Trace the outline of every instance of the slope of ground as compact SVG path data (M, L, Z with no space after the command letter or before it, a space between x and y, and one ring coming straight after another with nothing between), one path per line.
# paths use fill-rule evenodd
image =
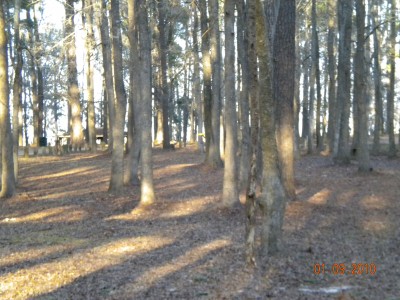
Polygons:
M17 196L0 202L0 299L278 299L399 299L400 264L400 161L377 157L373 158L374 172L364 175L358 174L356 166L335 166L329 157L311 156L303 157L296 165L297 195L299 200L288 203L285 220L283 248L278 256L269 258L268 265L252 270L244 266L244 244L245 222L243 208L226 211L216 208L220 200L223 170L211 170L201 165L202 156L190 148L172 151L154 150L154 172L158 203L145 209L137 208L139 194L138 187L127 188L117 194L107 193L111 157L105 154L73 154L56 157L49 156L21 159L21 175Z

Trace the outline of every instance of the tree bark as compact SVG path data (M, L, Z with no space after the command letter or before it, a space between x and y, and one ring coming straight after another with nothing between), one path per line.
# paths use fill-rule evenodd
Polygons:
M395 74L396 61L395 63L396 39L397 34L396 25L396 4L397 0L391 0L390 19L390 35L389 58L390 71L389 80L389 87L387 93L387 128L389 139L389 144L388 157L393 158L397 156L397 151L395 142L394 127L394 114L395 106L394 102L395 90Z
M167 24L166 7L165 1L160 0L157 5L158 11L158 25L159 39L158 43L159 45L160 67L161 76L160 79L160 85L162 113L162 119L163 149L168 149L172 146L170 145L169 126L169 91L167 74L168 70L167 57L167 45L166 32L165 32Z
M223 193L222 201L225 206L232 206L239 202L238 190L237 161L237 119L236 114L235 77L235 31L234 27L235 19L234 12L235 4L235 0L225 0L224 7L225 39L225 58L224 62L225 66L225 129L226 133L225 148L225 163L224 170Z
M98 20L98 25L100 33L101 39L102 48L103 66L103 73L105 80L106 100L107 98L108 120L107 124L108 126L109 132L112 133L114 121L115 117L115 111L114 104L115 100L114 91L114 81L113 77L112 64L111 45L109 33L109 24L108 19L106 13L107 11L106 0L99 0L98 6L100 6L100 14ZM113 145L113 138L112 134L108 135L108 141L109 149L112 149Z
M335 125L336 117L335 119L336 88L336 79L335 68L336 64L335 53L335 40L336 24L335 20L336 10L336 1L332 0L328 0L328 35L327 39L328 63L328 74L329 78L328 87L328 115L329 113L328 122L328 141L327 143L329 152L333 151L334 138L335 134Z
M65 13L66 17L65 24L65 41L64 43L67 55L68 77L68 101L71 108L71 125L72 133L70 131L72 147L76 150L82 146L83 138L81 114L80 93L78 83L77 74L76 47L75 43L74 6L74 0L66 0L65 7Z
M128 149L129 149L127 161L127 167L125 170L125 183L129 185L139 185L140 181L138 176L140 157L140 131L139 116L138 101L140 96L139 91L139 63L138 40L137 7L135 0L128 1L128 35L130 46L130 89L129 104Z
M373 148L373 154L379 154L380 150L380 137L383 125L383 121L382 117L383 115L382 92L382 74L380 62L380 41L377 28L373 33L373 46L374 44L373 59L374 63L373 64L374 94L375 98L374 106L375 110L374 119L374 125ZM378 14L376 5L372 5L371 10L371 20L372 28L376 28L378 21Z
M152 161L151 121L152 109L151 105L152 101L151 88L151 44L148 20L147 11L147 2L144 0L138 0L138 14L139 34L140 56L140 109L140 119L139 121L142 126L141 133L141 188L140 205L147 205L152 204L155 200L155 196L153 180Z
M358 132L357 155L359 166L359 172L369 172L371 167L368 145L368 110L367 108L368 104L366 90L366 78L365 55L365 7L364 0L356 0L356 13L357 35L357 46L354 61L354 67L355 71L354 76L354 100L359 109L357 109L358 115L357 117L358 121Z
M296 62L295 57L295 8L295 0L287 0L280 3L275 32L273 48L273 97L276 107L277 138L279 158L283 185L289 199L296 199L294 176L294 111L293 107L294 99L295 67Z
M259 60L259 78L260 82L258 95L260 108L261 139L263 155L263 173L261 191L261 195L259 201L262 217L261 232L261 257L264 261L269 254L276 254L280 249L283 221L286 201L285 190L279 171L279 159L276 132L276 123L275 118L277 105L282 106L287 105L286 103L278 102L274 98L273 85L271 75L270 57L268 42L268 26L262 5L260 0L256 0L256 13L257 53ZM284 33L279 31L284 30L283 24L286 20L292 25L295 20L295 1L288 0L280 5L276 28L276 33L274 39L274 58L281 57L276 45L289 46L285 57L293 62L295 58L290 46L285 44L283 39ZM295 28L291 25L286 33L287 42L294 38ZM273 76L278 76L275 80L280 78L275 66ZM292 90L292 97L293 95L293 81L289 86ZM283 93L284 97L291 93L288 89L288 94ZM283 135L288 139L290 136ZM290 103L293 103L293 96ZM294 76L294 72L290 75Z
M210 18L210 53L212 76L211 84L212 86L211 109L211 135L206 139L210 139L210 143L209 152L207 153L206 162L213 167L221 167L222 165L220 147L220 133L221 101L221 53L219 27L219 8L217 0L210 0L208 6Z
M93 0L83 0L86 32L86 39L85 43L86 53L86 64L85 68L86 72L87 104L87 119L88 145L91 152L96 152L97 148L96 143L95 112L94 97L94 82L93 77L94 72L93 65L91 59L92 55L92 51L95 47L95 42L93 28Z
M124 181L124 133L126 109L126 95L123 78L122 46L120 22L119 0L111 0L111 22L112 44L114 84L115 98L114 107L115 115L114 124L112 125L113 145L112 150L111 173L109 191L117 191L122 188Z
M21 73L23 65L22 50L20 43L20 22L21 0L15 0L14 3L14 70L13 93L13 115L12 119L13 129L13 148L14 170L15 180L18 181L18 158L19 138L21 131L21 119L20 117L22 89L22 75Z
M9 93L8 78L7 45L6 25L4 11L4 5L3 1L0 5L0 135L1 157L1 185L0 198L7 198L13 196L15 192L15 182L13 156L13 139L11 129L9 107Z
M239 180L239 187L246 187L250 168L250 134L249 113L250 109L249 104L249 74L248 51L248 30L246 25L247 23L247 9L244 0L238 0L236 5L238 10L237 25L238 38L237 45L239 71L241 71L241 85L242 89L239 95L240 122L241 128L240 153Z
M335 118L336 118L335 124L336 126L335 130L334 157L336 162L344 164L348 164L350 161L349 128L350 106L350 98L351 80L350 76L351 56L351 42L352 22L353 0L340 0L338 3L338 15L339 39L338 80L336 110Z

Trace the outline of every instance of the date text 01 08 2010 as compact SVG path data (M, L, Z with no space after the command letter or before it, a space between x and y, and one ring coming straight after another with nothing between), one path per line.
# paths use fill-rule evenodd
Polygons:
M330 266L323 263L316 263L313 268L314 274L321 275L327 274L340 275L375 275L377 270L376 264L372 263L352 263L348 265L344 263L335 263Z

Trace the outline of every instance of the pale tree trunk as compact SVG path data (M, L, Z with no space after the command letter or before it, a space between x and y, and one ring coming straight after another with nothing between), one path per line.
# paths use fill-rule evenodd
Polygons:
M389 87L387 93L387 128L389 139L389 144L388 157L392 158L396 157L397 152L396 148L394 130L394 113L395 107L394 103L395 91L395 71L396 64L395 60L396 42L397 31L396 30L396 0L391 0L390 19L390 33L389 44L390 42L389 51L389 62L390 68L389 83Z
M281 178L279 168L279 159L275 127L276 129L275 117L277 106L283 106L287 103L277 102L272 96L276 94L272 91L273 87L271 75L270 56L267 36L268 26L262 5L260 0L257 0L256 6L257 52L260 64L259 69L260 86L259 87L259 95L261 134L261 140L263 155L263 172L261 190L261 194L259 202L262 216L261 233L261 259L264 261L269 255L279 252L286 201L284 185ZM295 0L281 2L277 19L276 28L276 32L274 36L274 59L281 59L284 52L279 53L278 46L289 45L287 52L284 56L290 61L286 68L290 69L295 60L294 45L295 23ZM289 85L286 91L282 91L282 95L287 96L291 93L291 101L293 101L293 90L294 72L292 72L289 81ZM274 69L274 75L279 83L281 78L275 66ZM286 136L293 139L293 130L291 130L291 137ZM290 45L292 40L293 46Z
M163 149L168 149L172 146L170 144L169 129L169 89L167 77L168 68L167 59L167 47L166 26L168 22L166 14L166 1L158 1L158 20L159 42L160 70L161 74L160 81L160 85L162 113L162 119Z
M249 99L251 118L251 162L249 175L247 183L246 198L246 264L255 265L256 263L255 243L256 227L256 212L258 204L257 201L257 173L260 172L257 163L257 156L259 140L259 116L258 93L259 85L257 68L258 70L256 47L256 0L249 0L247 3L248 7L247 14L247 22L248 53Z
M333 147L335 132L335 125L336 117L335 119L336 88L336 79L335 68L336 64L335 53L335 43L336 23L335 19L336 13L336 1L332 0L328 0L328 35L327 40L328 62L328 74L329 78L328 87L328 115L329 113L328 122L328 140L327 144L329 152L333 152Z
M213 133L212 128L212 96L211 77L212 75L210 51L210 37L209 22L207 14L207 2L204 0L199 0L200 19L201 35L202 68L203 74L203 92L204 118L205 138L206 163L209 159Z
M197 11L197 8L193 2L192 6L193 14L193 54L194 58L193 67L193 94L194 102L196 106L197 123L198 128L197 133L198 131L198 139L197 139L200 152L203 153L204 151L203 114L203 104L201 92L200 73L199 43L198 39L199 23Z
M212 95L211 116L212 132L211 136L206 138L210 138L210 148L206 159L208 164L214 167L218 167L222 166L220 147L220 133L221 101L221 52L219 26L219 8L217 0L209 0L210 30L210 48L211 52L212 86Z
M32 26L28 26L28 40L30 48L32 52L29 57L30 58L29 63L29 72L31 84L32 100L32 111L33 133L33 141L32 145L35 147L39 147L39 115L38 84L35 59L34 50L35 47L33 30ZM29 23L33 24L33 20L31 19L30 8L27 11L27 19Z
M7 198L13 196L15 192L15 182L13 156L13 146L10 120L9 105L8 67L7 56L7 44L6 25L4 11L4 4L2 1L0 4L0 136L1 158L1 185L0 198Z
M130 88L129 105L128 148L129 150L127 160L127 167L125 170L125 183L129 185L139 185L139 180L138 176L140 155L140 130L138 105L139 93L139 63L138 40L137 8L135 0L128 1L128 35L130 46Z
M86 53L86 63L85 67L86 73L87 97L87 122L88 126L87 130L88 134L88 145L91 152L96 152L96 140L95 117L94 92L94 82L93 77L94 71L93 64L91 60L92 52L95 47L95 42L93 28L93 0L83 0L83 6L85 11L84 16L86 31L86 39L85 43Z
M235 77L235 31L234 27L235 19L234 12L235 4L235 0L225 0L224 6L225 38L225 58L224 62L225 66L225 72L224 76L225 80L225 129L226 133L224 177L223 186L223 194L222 201L225 206L232 206L239 202L238 190L237 157L237 119L236 114Z
M316 98L317 102L316 109L316 122L315 126L316 138L316 146L319 151L323 149L323 143L321 131L321 108L322 100L321 93L320 72L319 61L320 63L319 46L319 41L317 29L317 19L316 4L316 0L313 0L312 3L312 61L313 71L316 88Z
M113 145L112 151L111 174L109 190L112 191L117 191L122 188L124 181L123 177L124 175L124 131L126 108L126 95L123 78L122 44L120 23L119 0L111 0L111 23L112 43L113 65L115 99L114 106L115 115L114 124L112 125Z
M67 58L68 74L68 101L71 108L71 125L72 133L70 131L72 147L76 150L82 146L83 139L82 124L81 114L80 93L78 84L77 73L76 48L75 42L74 7L74 0L67 0L65 4L65 13L66 17L65 24L65 38L64 44Z
M112 67L111 43L109 33L109 24L108 19L106 13L107 11L106 0L98 0L98 5L100 13L98 20L98 25L100 33L102 46L103 68L103 72L105 80L105 87L107 103L108 120L107 124L109 129L109 132L112 133L115 116L115 111L114 104L115 100L114 91L114 83ZM113 137L111 133L108 137L109 150L113 148Z
M282 180L288 199L296 199L294 176L294 111L293 107L294 95L295 69L296 60L295 59L295 4L294 0L287 0L280 3L275 30L273 49L273 97L276 107L277 139L278 146L279 160L281 171Z
M23 65L22 52L22 48L20 44L20 20L21 0L15 0L14 3L14 70L13 93L13 115L12 120L13 126L13 150L14 170L15 180L18 181L18 156L19 138L21 131L21 120L20 116L22 88L22 80L21 73Z
M238 42L237 40L238 54L238 70L241 71L241 90L239 95L239 105L241 130L240 151L240 156L239 177L240 187L246 187L247 183L250 166L250 137L249 114L250 109L249 106L249 77L248 54L248 37L246 17L247 15L246 6L244 0L238 0L237 5L238 15L237 22Z
M383 124L382 115L383 117L382 91L382 74L380 62L380 38L376 27L378 22L378 9L375 3L371 5L371 21L373 32L373 45L374 50L373 53L373 57L374 65L373 63L374 95L375 101L374 106L375 110L374 119L374 125L373 148L373 154L379 154L380 150L380 137Z
M336 162L346 164L350 162L349 128L350 106L350 98L351 80L350 76L351 58L351 43L352 21L353 0L340 0L338 3L338 16L339 38L339 46L338 73L337 81L338 81L337 91L336 112L335 116L336 120L335 123L334 156Z
M155 196L153 180L153 173L151 130L152 101L151 88L151 45L149 25L147 13L147 2L144 0L138 0L138 13L140 56L140 82L138 86L140 87L140 117L139 121L142 127L141 130L141 190L140 205L147 205L152 204L155 200Z
M356 13L357 35L357 47L354 62L354 101L359 109L357 109L358 129L357 157L359 164L359 171L364 172L370 171L371 165L369 156L368 141L368 104L366 91L366 79L365 54L365 7L364 0L356 0Z

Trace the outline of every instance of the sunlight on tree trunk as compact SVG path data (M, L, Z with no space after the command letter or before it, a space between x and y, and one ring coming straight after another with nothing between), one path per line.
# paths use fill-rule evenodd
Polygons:
M13 141L11 129L9 107L9 97L8 74L7 49L7 44L6 25L4 13L4 4L2 1L0 4L0 136L1 158L1 185L0 198L7 198L13 196L15 192L15 182L13 156Z
M224 8L225 24L225 123L226 131L225 162L224 171L223 194L222 201L225 206L232 206L239 202L238 189L237 162L237 158L236 154L237 150L237 128L236 107L235 84L235 44L234 46L235 38L234 24L235 22L234 14L235 0L225 0Z

